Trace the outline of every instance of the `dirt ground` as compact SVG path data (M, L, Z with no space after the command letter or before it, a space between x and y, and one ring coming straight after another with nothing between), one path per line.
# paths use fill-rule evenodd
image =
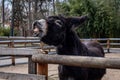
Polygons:
M106 76L105 74L102 80L120 80L120 70L116 69L107 69L107 71ZM109 53L111 54L106 54L106 57L115 58L120 58L120 54L118 53Z
M28 72L28 65L26 64L21 64L14 66L10 66L0 67L0 72L5 72L16 73L20 73L27 74ZM116 69L107 69L107 74L105 75L104 76L102 80L120 80L120 70ZM49 77L50 79L48 80L58 80L58 74L57 76L58 71L57 73L57 66L59 65L55 65L51 64L49 66ZM106 57L116 58L120 58L120 54L118 53L112 54L114 53L109 53L111 54L106 54Z

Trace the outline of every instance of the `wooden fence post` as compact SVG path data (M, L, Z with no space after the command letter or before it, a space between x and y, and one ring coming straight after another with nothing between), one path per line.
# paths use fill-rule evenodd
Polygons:
M37 74L44 75L46 76L46 80L48 80L48 64L41 63L37 63ZM47 50L45 53L46 54L48 54Z
M29 56L28 59L28 73L31 74L37 74L37 63L33 62L32 60L32 56Z
M9 46L7 47L14 48L14 41L12 40L9 44ZM12 65L15 65L15 56L10 57L12 58L11 61L12 61Z
M37 63L37 74L44 75L46 76L46 80L48 80L48 64L41 63ZM45 49L43 49L45 44L41 42L40 45L41 49L43 50ZM48 54L48 51L44 51L43 55L44 54Z

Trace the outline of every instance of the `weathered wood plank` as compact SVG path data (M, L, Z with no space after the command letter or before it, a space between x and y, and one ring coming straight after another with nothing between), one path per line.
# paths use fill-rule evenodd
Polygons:
M46 80L48 80L48 64L42 64L38 63L37 66L37 70L38 68L37 73L38 74L42 75L40 74L45 75L46 75Z
M41 53L39 52L41 51L33 49L19 48L4 48L0 47L0 56L30 56L37 53Z
M92 57L78 56L72 56L58 55L50 55L44 54L40 54L38 55L33 55L32 60L35 62L41 63L45 63L46 65L46 63L57 64L67 65L74 66L86 67L95 68L109 68L116 69L120 69L120 58L108 58L96 57Z
M39 37L27 37L15 36L6 37L4 36L0 36L0 40L39 40Z
M30 74L26 74L12 73L8 73L0 72L0 79L13 80L45 80L45 76L43 75L38 75Z

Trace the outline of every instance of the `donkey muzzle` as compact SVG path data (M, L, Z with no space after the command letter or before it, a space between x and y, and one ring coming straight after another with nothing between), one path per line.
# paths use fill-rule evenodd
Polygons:
M33 36L40 37L41 38L46 35L47 31L47 27L46 20L44 19L39 19L41 20L37 20L33 22Z

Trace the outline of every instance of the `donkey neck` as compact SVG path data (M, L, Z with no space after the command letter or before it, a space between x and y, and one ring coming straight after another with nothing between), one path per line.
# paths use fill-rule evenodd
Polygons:
M66 34L66 37L64 41L61 45L57 47L57 53L61 55L84 55L82 54L83 52L81 51L84 51L83 47L85 47L81 42L79 39L79 37L77 36L75 32L70 32Z
M75 48L79 46L79 44L81 44L79 37L77 36L75 32L71 31L72 32L68 32L66 35L66 37L63 45L67 47Z

